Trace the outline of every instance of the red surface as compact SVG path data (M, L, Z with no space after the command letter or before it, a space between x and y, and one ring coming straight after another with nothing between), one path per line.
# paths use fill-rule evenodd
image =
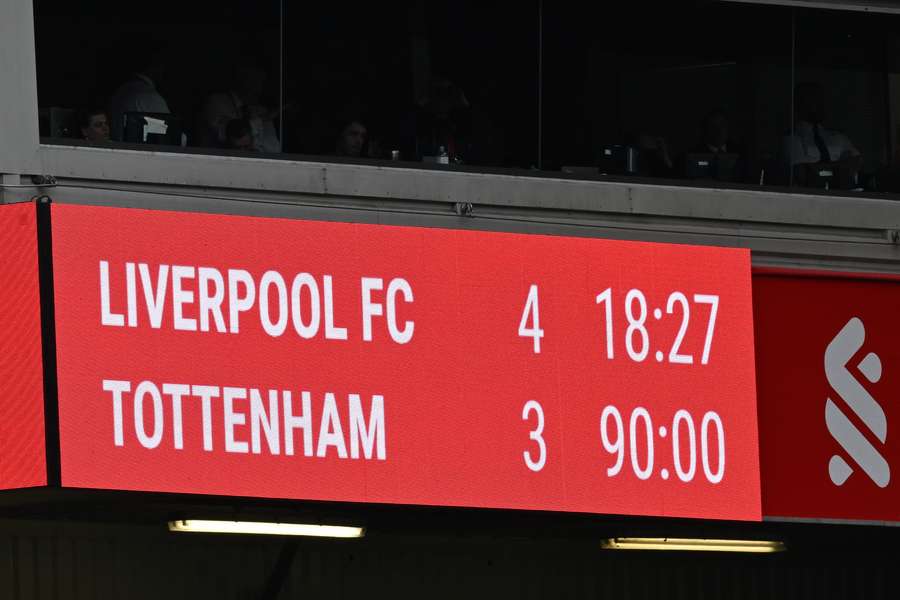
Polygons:
M760 519L760 501L749 251L571 238L53 205L53 221L62 476L63 486L343 501L529 509L749 520ZM103 379L144 381L242 387L293 391L295 406L302 389L311 391L315 451L325 392L336 393L344 437L350 449L346 394L361 393L366 414L373 393L385 397L386 460L339 459L332 445L324 458L303 456L302 433L296 432L297 455L270 454L264 440L261 454L225 452L222 398L211 401L213 450L204 451L200 399L183 400L183 449L175 449L170 398L163 395L164 429L159 447L147 450L136 438L131 395L125 395L123 446L114 445L112 394L102 390ZM309 272L322 285L323 274L333 275L336 325L348 329L348 340L302 339L290 325L280 338L264 333L257 308L242 315L239 333L175 331L171 294L167 295L161 328L150 328L138 277L138 328L102 326L99 261L109 261L111 312L125 314L125 262L146 262L155 278L159 264L249 270L257 283L265 270L279 271L290 283L296 273ZM655 428L670 425L678 408L692 413L699 439L702 414L712 410L720 413L726 433L726 470L721 484L708 483L698 462L695 480L661 479L662 468L673 471L671 437L662 438ZM634 406L646 406L653 420L656 461L651 477L643 482L634 475L628 453L618 476L606 476L616 457L604 451L599 434L600 413L609 403L619 407L626 424ZM383 318L375 318L373 342L362 341L360 277L406 278L415 294L413 303L399 302L398 322L415 321L414 338L406 345L391 341ZM709 364L699 364L710 309L691 303L692 317L681 351L694 354L696 365L656 363L655 350L668 352L681 321L678 315L651 316L673 292L721 295ZM648 299L650 355L642 364L629 360L625 347L624 295L630 288L642 289ZM528 400L540 401L545 414L546 465L539 473L527 469L522 451L538 455L537 443L528 439L537 417L521 418ZM539 284L541 353L534 353L533 340L517 335L530 284ZM610 286L614 291L615 360L607 359L602 311L594 297ZM238 441L250 441L249 426L235 428ZM645 463L644 433L639 430L640 465ZM152 433L151 401L142 412ZM197 280L188 280L184 287L198 296ZM198 317L195 304L186 306L185 317ZM235 404L247 413L247 400Z
M900 415L900 346L897 342L900 283L889 279L880 281L828 276L812 277L799 272L795 275L757 275L753 277L756 331L763 504L763 515L774 517L855 520L900 521L900 436L895 432ZM861 383L882 409L887 423L886 443L881 443L827 380L824 364L825 348L854 316L864 323L865 343L847 364L850 375ZM890 482L882 488L862 470L829 432L824 418L829 397L892 467ZM869 383L857 366L870 351L879 356L884 370L878 383ZM843 485L835 485L829 474L829 462L836 454L855 469Z
M0 205L0 245L4 250L4 257L0 264L0 375L0 488L5 489L42 486L47 484L44 437L43 384L41 361L41 333L36 221L36 209L33 203Z

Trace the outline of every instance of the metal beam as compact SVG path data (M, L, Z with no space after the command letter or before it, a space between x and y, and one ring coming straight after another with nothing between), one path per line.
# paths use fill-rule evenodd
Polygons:
M827 227L859 228L881 231L900 228L900 202L891 199L804 193L788 193L748 189L717 189L647 183L626 183L570 179L546 175L462 172L453 170L405 168L390 165L338 164L274 158L255 158L48 145L42 146L43 163L48 172L63 180L94 180L99 182L213 189L214 194L228 193L250 199L257 195L269 193L317 196L324 205L336 198L397 200L410 202L452 204L459 202L485 206L661 217Z
M3 0L0 4L0 108L0 173L31 173L40 172L38 149L39 138L38 129L38 109L33 13L32 0Z
M459 216L450 202L423 201L284 193L148 184L114 184L102 181L66 180L46 192L57 202L286 218L512 232L751 248L755 265L891 273L900 273L900 244L895 243L883 229L742 221L734 219L696 218L685 209L680 216L646 215L596 211L578 211L541 207L477 204L470 216Z

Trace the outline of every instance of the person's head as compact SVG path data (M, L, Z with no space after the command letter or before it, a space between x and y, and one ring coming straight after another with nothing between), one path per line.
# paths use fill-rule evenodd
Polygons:
M825 118L825 108L824 89L820 84L814 83L800 83L795 90L795 100L797 115L800 119L815 124L821 124Z
M715 147L722 147L729 141L730 133L729 122L726 114L721 110L713 110L705 116L702 123L703 139L705 143Z
M225 144L227 149L249 151L254 149L254 143L252 131L249 122L245 119L233 119L227 123L225 133Z
M95 110L88 110L80 112L78 116L78 128L83 139L93 143L109 141L110 137L110 128L108 118L106 112L100 108Z
M368 134L367 128L358 120L351 120L345 124L339 133L336 145L336 152L340 155L344 156L357 157L361 156L367 140Z

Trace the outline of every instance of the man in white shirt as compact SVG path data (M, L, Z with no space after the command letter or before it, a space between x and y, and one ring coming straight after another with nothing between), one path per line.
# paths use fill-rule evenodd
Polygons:
M113 140L122 141L124 130L123 118L125 113L130 112L155 113L171 114L169 106L156 87L156 81L164 74L164 68L160 61L153 61L157 64L151 65L134 74L131 78L120 86L114 94L110 103L111 128L111 136Z
M791 165L825 162L843 162L853 171L857 171L861 165L861 154L846 135L838 131L824 127L824 90L820 85L808 83L799 85L795 93L797 119L794 134L785 137L783 147L783 155L785 162Z

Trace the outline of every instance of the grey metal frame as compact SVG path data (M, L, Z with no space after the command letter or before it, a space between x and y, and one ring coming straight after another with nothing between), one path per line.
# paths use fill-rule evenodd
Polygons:
M900 8L894 0L719 0L726 2L732 2L748 4L764 4L796 7L801 8L814 8L857 11L879 13L887 13L900 14Z
M12 174L37 171L40 164L38 144L38 134L36 72L33 14L32 0L3 0L0 4L0 108L0 174Z

